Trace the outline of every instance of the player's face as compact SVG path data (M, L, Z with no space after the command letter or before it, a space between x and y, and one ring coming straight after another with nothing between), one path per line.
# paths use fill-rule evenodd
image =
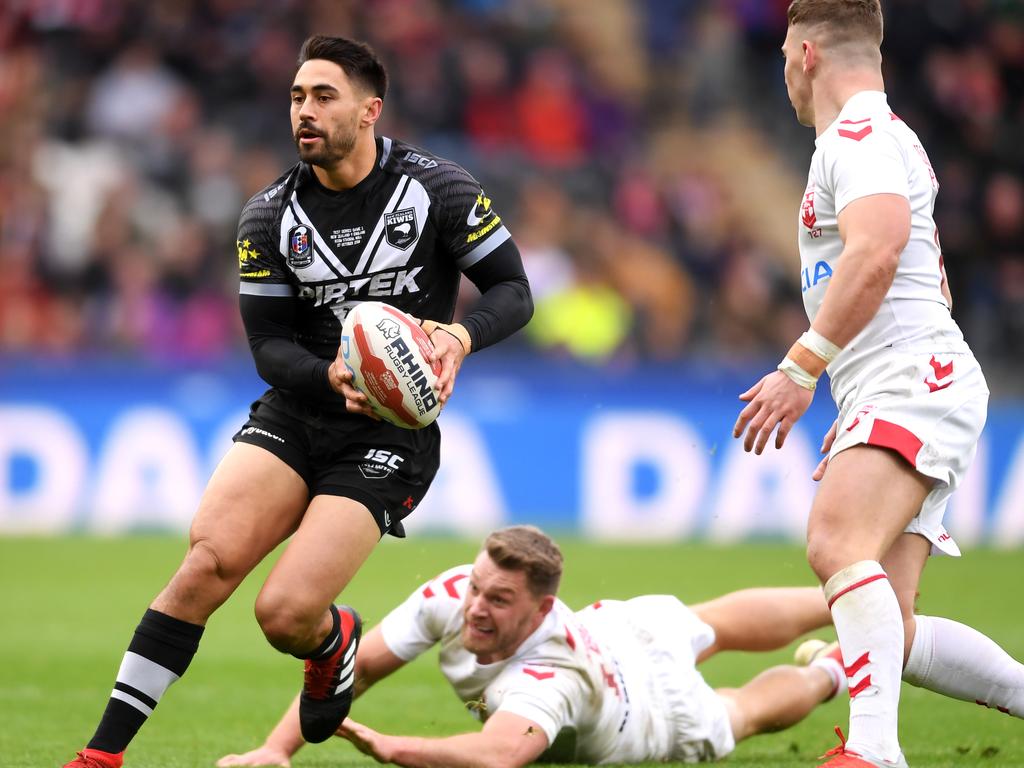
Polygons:
M314 59L304 63L296 73L291 90L291 124L300 159L327 169L332 168L347 157L353 150L369 102L375 101L377 97L370 97L360 88L354 87L339 65L326 60Z
M798 122L802 125L810 127L814 126L814 113L810 79L804 69L804 53L802 30L790 25L782 48L785 58L784 76L789 98L797 116Z
M504 569L497 566L485 552L481 552L474 563L463 607L464 622L461 637L463 646L477 657L479 663L491 663L510 657L540 624L553 605L554 597L534 595L530 589L524 572Z

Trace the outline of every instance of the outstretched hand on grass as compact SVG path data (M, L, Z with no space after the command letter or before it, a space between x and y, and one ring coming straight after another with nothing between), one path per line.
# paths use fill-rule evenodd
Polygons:
M234 768L238 766L274 766L280 768L290 768L290 760L288 755L277 749L265 746L260 747L242 754L229 754L218 760L216 764L217 768Z

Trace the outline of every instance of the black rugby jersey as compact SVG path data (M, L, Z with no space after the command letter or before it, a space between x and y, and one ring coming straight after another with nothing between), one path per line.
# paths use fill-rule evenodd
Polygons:
M471 269L511 237L476 180L460 166L401 141L377 137L377 161L369 175L349 190L333 191L321 186L308 163L299 163L247 202L240 219L237 242L241 295L298 298L294 341L319 357L332 360L337 352L341 324L349 310L361 301L372 300L387 302L421 319L451 322L462 270Z

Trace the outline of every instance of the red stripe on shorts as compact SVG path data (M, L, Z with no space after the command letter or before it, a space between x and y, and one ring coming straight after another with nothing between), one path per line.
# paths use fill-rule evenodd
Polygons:
M875 419L866 444L894 450L916 468L916 459L922 447L922 441L910 431L899 425L879 419Z

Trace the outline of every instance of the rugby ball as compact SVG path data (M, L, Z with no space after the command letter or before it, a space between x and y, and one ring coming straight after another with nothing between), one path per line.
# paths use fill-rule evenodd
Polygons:
M353 378L354 386L367 396L374 411L383 419L397 426L408 429L418 429L433 423L441 410L434 386L442 368L440 362L429 364L432 345L427 335L413 317L392 306L381 302L362 302L350 311L343 322L341 340L342 357Z

